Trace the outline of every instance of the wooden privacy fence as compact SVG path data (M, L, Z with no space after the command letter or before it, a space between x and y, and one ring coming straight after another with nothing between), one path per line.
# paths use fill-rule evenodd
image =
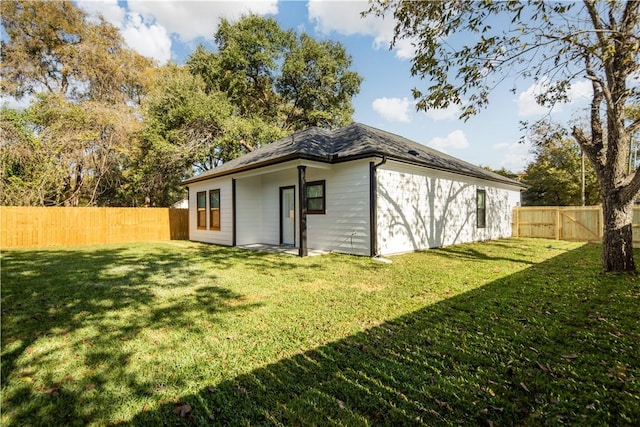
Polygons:
M14 207L0 206L0 245L1 249L16 248L58 246L70 246L127 242L188 239L188 209L152 208L109 208L79 207Z
M513 237L534 237L561 240L578 241L601 242L603 229L603 215L601 206L573 207L516 207L513 212ZM640 247L640 207L634 207L633 218L633 236L634 246Z

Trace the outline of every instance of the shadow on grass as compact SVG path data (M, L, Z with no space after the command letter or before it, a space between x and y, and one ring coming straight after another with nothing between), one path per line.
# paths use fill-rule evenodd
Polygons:
M61 423L84 424L92 419L91 412L78 419L78 414L59 412L59 408L74 408L76 396L66 391L53 375L40 382L51 385L47 388L35 388L29 383L38 366L51 365L58 350L55 346L32 351L38 338L55 338L77 348L82 347L83 363L89 370L90 387L100 388L110 376L117 376L123 384L140 389L144 394L155 385L135 385L135 373L127 372L131 352L126 348L128 342L150 331L200 327L193 324L193 313L197 311L206 325L216 324L225 314L236 311L249 311L261 305L221 284L220 275L242 262L255 270L281 268L294 269L299 267L288 257L278 257L263 253L215 246L185 244L184 251L176 250L175 245L134 245L99 247L92 249L5 251L2 255L2 349L1 374L5 386L8 378L20 378L26 382L3 394L3 412L10 411L16 424L35 425L54 418ZM163 298L164 304L158 306L155 293L159 291L169 293L175 292L176 296ZM69 343L74 333L82 329L85 340ZM56 402L43 399L43 394L55 396ZM123 311L127 313L126 323L118 318ZM193 277L199 278L198 287L193 287ZM25 354L31 367L25 368ZM156 346L161 352L162 342Z
M136 425L418 425L634 425L640 418L640 329L638 317L640 290L637 278L601 274L598 262L599 247L585 246L474 290L427 307L339 341L314 349L216 385L206 385L197 393L185 395L154 410L139 413L130 423ZM463 255L478 260L472 252ZM597 260L585 265L584 258Z

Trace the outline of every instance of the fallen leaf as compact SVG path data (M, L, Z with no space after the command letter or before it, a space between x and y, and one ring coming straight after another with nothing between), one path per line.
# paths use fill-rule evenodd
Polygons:
M437 399L435 399L436 404L437 403L439 407L443 408L447 406L447 402L445 401L441 401Z
M561 357L567 360L572 360L577 358L578 356L574 353L570 353L572 354L565 355L561 355Z
M96 387L96 385L92 383L88 384L85 387L86 390L94 390Z
M192 410L192 407L188 404L177 404L176 409L175 407L174 413L179 414L180 417L184 418L189 415Z
M346 408L345 407L345 406L344 402L338 399L336 399L338 406L342 409Z
M214 386L210 386L209 385L208 390L213 393L216 390Z
M45 394L49 394L56 395L60 388L60 386L59 384L55 384L50 387L45 389L44 392Z

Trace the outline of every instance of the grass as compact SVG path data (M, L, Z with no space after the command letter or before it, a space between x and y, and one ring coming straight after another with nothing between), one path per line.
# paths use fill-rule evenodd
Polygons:
M640 419L640 279L600 273L600 246L542 240L514 239L450 247L394 257L393 264L338 254L306 258L260 253L187 242L171 242L43 250L5 251L2 255L2 425L264 425L635 425Z

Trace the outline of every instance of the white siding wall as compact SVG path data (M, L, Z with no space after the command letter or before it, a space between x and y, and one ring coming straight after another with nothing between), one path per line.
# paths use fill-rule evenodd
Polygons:
M335 165L325 168L318 168L308 165L306 171L306 181L326 180L326 213L322 215L313 214L307 215L307 248L364 255L369 255L370 240L369 215L369 166L367 160ZM247 180L247 187L252 187L252 194L247 196L247 201L261 199L261 207L255 206L249 213L254 216L261 215L260 236L246 232L247 239L240 239L243 227L258 228L257 223L251 224L247 221L240 221L239 212L237 217L238 237L238 244L259 243L280 244L280 187L295 186L296 192L296 216L299 212L298 185L297 165L289 169L261 175L261 187L254 181ZM237 180L237 204L240 212L241 188L240 183L246 180L241 178ZM300 240L299 221L296 217L295 245L299 246ZM260 189L261 196L254 194L256 187ZM254 240L248 241L250 235Z
M236 180L236 230L237 245L243 245L255 243L263 243L262 234L263 221L262 212L263 199L262 194L262 176L253 176L255 177L242 178Z
M377 172L378 186L378 207L377 220L378 248L381 255L405 252L466 242L494 239L511 236L511 224L512 210L520 201L520 193L518 188L493 182L391 162L379 167ZM476 189L484 189L486 193L486 228L476 228Z
M220 178L193 183L189 185L189 240L226 245L232 245L232 195L231 178L224 177ZM220 189L220 218L221 226L219 231L209 230L208 190ZM197 229L197 193L202 191L207 191L207 229Z
M311 214L307 216L308 248L362 255L370 255L369 184L369 162L365 160L334 164L331 169L315 169L308 166L306 176L307 182L326 179L326 215Z

